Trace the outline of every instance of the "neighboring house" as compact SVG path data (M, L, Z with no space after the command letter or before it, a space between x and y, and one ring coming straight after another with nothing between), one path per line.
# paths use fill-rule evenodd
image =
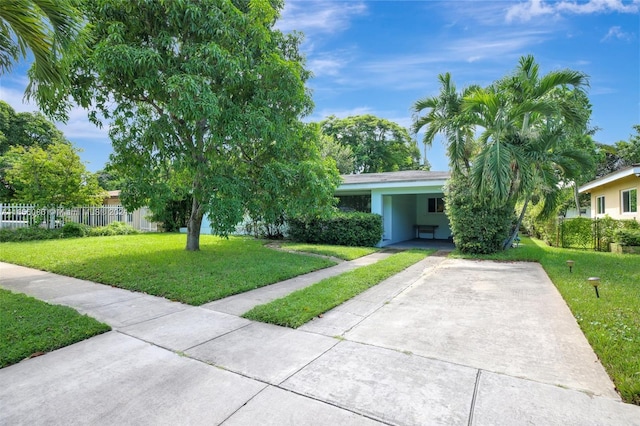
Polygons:
M579 193L587 193L591 194L591 217L598 218L607 215L615 219L633 219L640 222L640 217L638 211L638 204L640 192L640 164L636 164L631 166L617 171L588 183L579 188Z
M103 202L103 206L120 206L121 204L120 195L121 191L119 190L116 190L112 191L107 191L109 196L105 198Z
M350 175L342 175L343 183L337 189L335 195L341 200L338 207L380 214L383 219L383 238L378 246L384 246L416 238L439 239L451 239L451 232L449 222L444 211L443 186L450 176L450 172L412 171L403 171L399 172L373 173Z

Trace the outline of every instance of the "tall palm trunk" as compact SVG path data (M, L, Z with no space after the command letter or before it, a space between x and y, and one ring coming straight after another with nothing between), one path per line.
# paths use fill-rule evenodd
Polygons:
M516 223L510 235L503 244L503 250L506 250L512 247L514 241L518 233L526 212L530 198L529 194L525 199L524 205Z

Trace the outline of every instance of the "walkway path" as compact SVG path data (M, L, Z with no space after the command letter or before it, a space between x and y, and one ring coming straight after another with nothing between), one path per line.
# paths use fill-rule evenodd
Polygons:
M340 425L416 425L423 424L498 425L529 424L640 425L640 407L621 403L611 383L557 291L538 264L525 263L490 263L430 257L297 330L252 322L218 310L221 306L192 307L158 298L16 266L0 263L0 286L56 303L70 305L112 325L113 331L0 370L0 424L110 424Z

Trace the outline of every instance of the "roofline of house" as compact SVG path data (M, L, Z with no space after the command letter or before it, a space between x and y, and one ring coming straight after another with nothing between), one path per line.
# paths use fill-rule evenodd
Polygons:
M404 181L386 182L370 182L362 183L342 184L335 190L338 191L368 190L377 189L406 188L433 187L440 187L444 186L448 179L439 179L437 180Z
M629 176L634 175L640 178L640 164L635 164L631 166L624 169L622 169L600 178L590 182L578 188L579 193L589 192L593 189L613 182L619 179Z

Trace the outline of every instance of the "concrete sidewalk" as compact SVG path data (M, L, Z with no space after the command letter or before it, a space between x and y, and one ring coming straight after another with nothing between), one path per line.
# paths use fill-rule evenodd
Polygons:
M296 330L252 322L216 309L222 306L193 307L150 296L6 264L0 263L0 286L73 307L112 325L113 331L0 370L0 424L82 424L367 425L380 424L403 425L441 424L480 425L547 424L588 425L640 425L640 407L621 403L611 383L552 283L537 264L479 262L430 257ZM248 293L246 303L254 303L256 297Z

